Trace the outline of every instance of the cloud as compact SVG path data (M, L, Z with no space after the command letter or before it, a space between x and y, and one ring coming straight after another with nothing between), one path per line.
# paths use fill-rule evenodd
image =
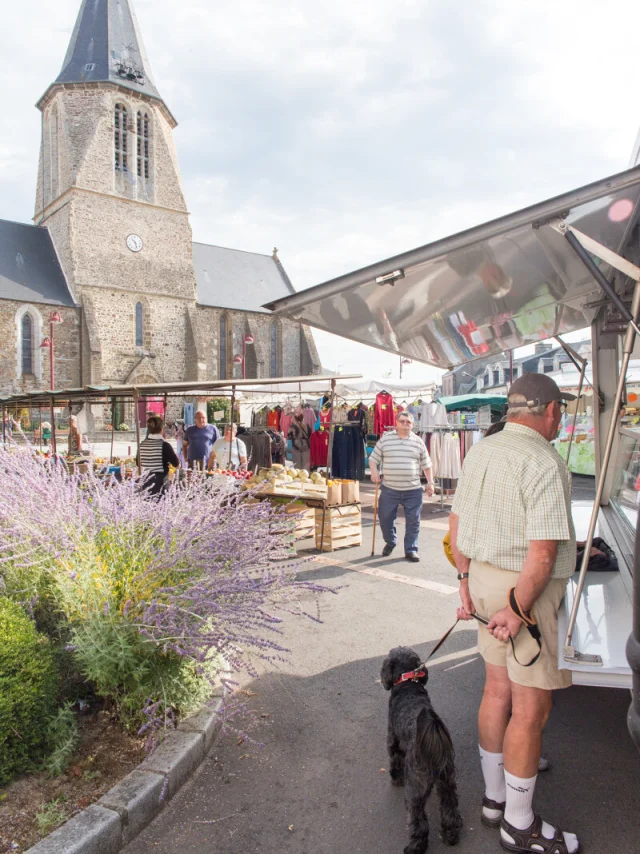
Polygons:
M451 3L444 0L327 0L320 4L306 0L236 0L234 4L199 0L133 0L158 88L180 123L175 137L196 240L264 252L276 247L297 289L309 286L625 168L639 122L629 97L640 83L634 38L640 24L639 5L611 0L604 11L600 0L539 0L534 4L497 0ZM18 3L3 11L5 25L0 36L7 94L3 102L4 121L0 134L0 216L24 220L32 214L39 134L38 114L31 106L59 70L81 0L31 0L28 20Z

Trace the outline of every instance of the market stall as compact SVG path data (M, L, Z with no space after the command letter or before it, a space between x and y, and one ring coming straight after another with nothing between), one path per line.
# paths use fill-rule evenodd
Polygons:
M229 399L229 412L236 412L236 402L253 394L274 393L274 386L288 388L284 406L266 407L264 426L260 421L257 408L252 414L251 423L242 426L242 438L254 451L247 476L232 470L230 451L228 467L201 474L210 486L227 490L231 495L244 492L258 500L294 502L301 508L300 530L311 530L309 511L313 511L313 526L318 548L326 550L325 533L331 549L338 547L333 525L334 511L356 513L360 524L359 498L356 481L326 479L331 473L331 454L336 436L349 428L338 413L336 387L344 381L361 379L357 374L344 377L297 377L258 381L247 380L132 386L97 386L0 398L3 414L3 444L14 441L7 434L7 415L17 413L24 406L50 412L53 426L49 454L58 455L66 464L83 473L91 468L100 476L128 477L140 472L139 456L141 419L136 417L135 451L119 458L114 453L114 432L111 433L110 455L82 454L58 454L54 415L62 409L70 414L89 407L109 407L113 416L118 406L132 404L133 412L139 414L149 400L162 401L162 417L178 401L186 401L193 397L200 406L210 397ZM323 468L323 473L285 469L286 430L292 414L298 409L305 411L303 394L307 385L324 389L316 410L309 404L307 418L313 414L319 421L318 431L327 453L315 468ZM173 471L172 477L194 477L193 472ZM182 404L182 413L195 404L186 402ZM25 435L25 444L35 450ZM355 538L351 535L349 545L355 545ZM351 528L355 526L357 520L351 519Z

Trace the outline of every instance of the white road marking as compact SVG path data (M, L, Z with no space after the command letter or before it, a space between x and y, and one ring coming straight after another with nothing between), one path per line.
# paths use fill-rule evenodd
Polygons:
M469 656L478 653L478 649L477 645L472 647L442 656L437 657L436 659L429 662L428 668Z
M459 663L447 668L445 668L445 672L465 666L473 662L478 660L478 657L476 656L467 661Z
M433 581L429 581L424 579L411 577L392 572L376 567L367 566L318 555L311 558L313 561L322 563L328 565L336 565L349 570L391 581L430 590L445 595L450 595L458 593L458 588L445 584Z

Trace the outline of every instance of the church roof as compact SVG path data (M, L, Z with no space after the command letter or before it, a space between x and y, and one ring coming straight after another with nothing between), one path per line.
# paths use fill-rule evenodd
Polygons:
M296 293L282 265L277 257L193 242L193 259L197 288L197 302L202 305L270 314L262 307L273 298L288 296Z
M83 0L64 61L62 69L54 83L111 82L154 98L161 99L152 77L150 66L138 27L136 17L130 0Z
M59 262L48 229L22 223L0 220L0 299L65 306L75 305Z

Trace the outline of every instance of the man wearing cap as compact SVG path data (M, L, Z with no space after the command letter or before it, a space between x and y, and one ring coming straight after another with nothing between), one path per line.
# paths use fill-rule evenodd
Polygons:
M473 446L467 454L450 516L451 544L458 572L462 605L457 614L462 619L485 618L487 625L478 622L478 647L485 661L486 681L479 712L479 746L485 786L481 819L488 826L499 828L502 847L513 852L541 851L556 854L574 854L580 849L576 835L559 830L533 813L532 804L540 756L542 732L551 709L552 690L571 685L571 672L558 670L557 614L576 561L576 544L571 512L571 478L568 468L550 443L557 435L565 402L576 398L564 392L545 374L525 374L510 386L505 430ZM540 644L535 638L535 621L540 632Z

